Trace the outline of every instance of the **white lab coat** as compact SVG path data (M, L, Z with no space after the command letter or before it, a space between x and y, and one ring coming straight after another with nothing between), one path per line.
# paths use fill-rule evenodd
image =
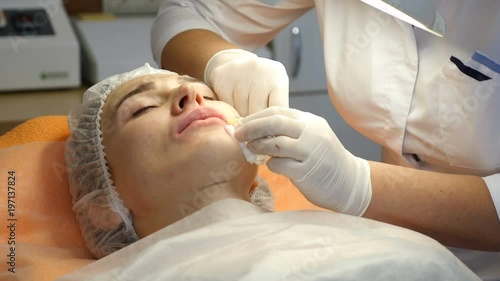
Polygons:
M170 0L161 7L152 30L152 48L155 59L160 65L162 47L176 34L189 29L198 28L211 30L249 50L253 50L266 44L284 27L316 6L325 52L326 74L330 97L337 110L348 123L364 135L382 145L392 163L432 171L478 175L484 177L500 218L500 79L500 1L436 0L436 8L446 21L447 36L441 38L387 15L360 1L351 0L283 1L278 0L242 1L222 0L218 1ZM482 253L466 251L469 257L460 257L485 280L500 280L500 253ZM479 81L466 74L450 59L452 55L468 67L492 79Z
M246 201L234 199L225 199L211 204L197 212L125 248L59 279L59 281L84 280L92 281L131 280L334 280L406 281L417 280L478 280L480 279L444 247L431 238L410 230L372 220L324 211L305 211L271 212Z

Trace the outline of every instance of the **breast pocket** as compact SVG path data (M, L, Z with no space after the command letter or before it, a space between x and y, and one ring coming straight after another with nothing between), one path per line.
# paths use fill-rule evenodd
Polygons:
M450 165L479 170L488 170L500 168L500 65L486 56L476 52L471 58L464 62L452 56L444 67L440 76L439 91L439 102L440 126L445 152Z

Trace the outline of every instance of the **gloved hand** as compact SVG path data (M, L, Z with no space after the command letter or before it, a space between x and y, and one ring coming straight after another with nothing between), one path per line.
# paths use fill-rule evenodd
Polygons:
M288 107L289 101L289 80L284 66L279 62L264 58L259 57L251 52L239 49L230 49L218 52L209 60L205 68L204 77L205 82L210 85L221 100L232 105L242 117L274 105Z
M370 168L367 161L353 155L343 147L325 119L312 114L293 109L278 107L271 107L242 119L235 125L236 129L234 135L239 141L248 141L248 147L252 152L272 156L266 163L270 170L290 178L293 183L304 195L308 200L321 207L348 214L360 216L365 212L371 200L372 191L370 176Z

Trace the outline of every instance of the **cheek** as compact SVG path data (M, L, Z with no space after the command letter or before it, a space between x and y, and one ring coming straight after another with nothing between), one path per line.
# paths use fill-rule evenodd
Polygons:
M150 191L147 187L157 185L154 181L157 170L161 164L158 155L162 154L163 143L167 141L166 137L162 137L162 134L166 134L167 129L161 130L159 122L137 122L120 128L109 142L104 143L110 146L106 148L107 158L112 170L112 176L120 195L128 207L135 210L145 202L145 199Z
M238 112L233 107L228 104L224 102L216 101L212 102L209 106L215 109L219 112L223 114L226 118L231 119L240 116Z
M168 142L168 126L161 124L157 121L153 121L151 122L141 122L128 127L129 128L124 129L118 141L121 148L121 153L125 156L129 156L137 159L129 159L132 160L140 160L147 162L150 157L161 152L165 146L165 143Z
M154 139L154 134L152 130L154 125L148 124L143 125L139 124L136 126L131 126L125 129L120 136L119 140L120 145L127 148L132 150L136 148L142 144L146 144L150 142Z
M113 136L113 140L110 144L110 151L112 151L114 164L122 166L126 166L127 170L139 169L152 165L155 160L155 156L163 152L169 141L169 124L162 121L160 117L148 116L143 116L142 120L133 120L137 122L127 124L123 127L116 131L118 133Z

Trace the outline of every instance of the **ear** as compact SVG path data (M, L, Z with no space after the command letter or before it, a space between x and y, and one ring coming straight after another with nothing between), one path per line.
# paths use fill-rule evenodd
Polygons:
M87 212L88 220L94 225L100 229L108 231L115 229L124 221L119 215L119 214L114 211L110 208L101 206L98 204L91 204Z

